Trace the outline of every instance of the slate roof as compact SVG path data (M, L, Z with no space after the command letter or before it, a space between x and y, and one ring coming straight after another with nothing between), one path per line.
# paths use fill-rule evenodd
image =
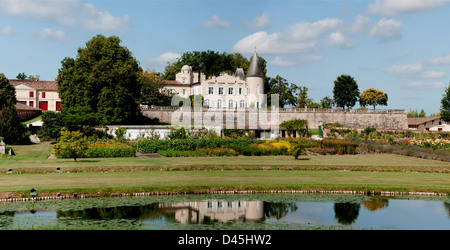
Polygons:
M33 107L17 102L15 105L17 111L18 110L40 110L40 109Z
M258 55L257 55L256 51L255 51L250 64L249 68L247 72L247 77L251 76L264 77L264 73L261 66Z

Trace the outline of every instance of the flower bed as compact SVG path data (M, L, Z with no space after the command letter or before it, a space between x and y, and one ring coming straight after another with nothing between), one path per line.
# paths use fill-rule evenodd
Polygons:
M191 151L184 151L170 150L172 149L166 150L159 150L157 153L163 156L168 157L187 157L208 156L235 156L239 155L238 151L235 150L230 148L216 148L212 149L199 149Z
M418 139L406 137L399 139L395 138L394 140L395 144L402 145L414 145L428 148L437 149L443 149L450 150L450 139L446 138L434 139L436 138L420 138Z

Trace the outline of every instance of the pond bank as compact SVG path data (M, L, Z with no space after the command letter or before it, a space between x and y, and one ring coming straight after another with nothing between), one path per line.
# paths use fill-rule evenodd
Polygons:
M205 194L274 194L278 193L286 194L290 193L295 194L352 194L372 196L389 196L389 197L410 195L413 196L447 196L447 193L425 192L414 192L386 191L367 191L345 190L323 190L315 189L313 190L211 190L183 191L179 192L175 191L140 192L134 193L122 193L114 192L99 194L100 193L84 194L79 194L75 193L71 194L45 194L41 196L29 197L20 197L16 194L4 194L0 196L3 197L8 196L5 198L1 198L0 202L6 203L11 202L37 201L46 200L86 198L111 197L147 196L174 195Z

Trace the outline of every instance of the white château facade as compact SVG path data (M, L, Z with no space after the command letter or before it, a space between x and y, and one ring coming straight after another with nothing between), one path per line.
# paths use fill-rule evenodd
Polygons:
M246 76L242 68L238 68L233 76L226 73L206 79L204 73L193 72L191 66L187 65L182 67L181 72L177 73L175 81L166 81L165 89L173 91L177 95L183 97L187 97L191 95L202 95L204 99L203 105L210 108L227 109L234 109L256 107L260 107L265 104L264 91L264 74L257 53L255 51Z

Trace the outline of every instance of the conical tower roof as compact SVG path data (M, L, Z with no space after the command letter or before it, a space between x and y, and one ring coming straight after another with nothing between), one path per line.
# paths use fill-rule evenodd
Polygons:
M261 66L258 55L257 54L255 49L255 51L247 73L247 77L264 77L264 73Z

